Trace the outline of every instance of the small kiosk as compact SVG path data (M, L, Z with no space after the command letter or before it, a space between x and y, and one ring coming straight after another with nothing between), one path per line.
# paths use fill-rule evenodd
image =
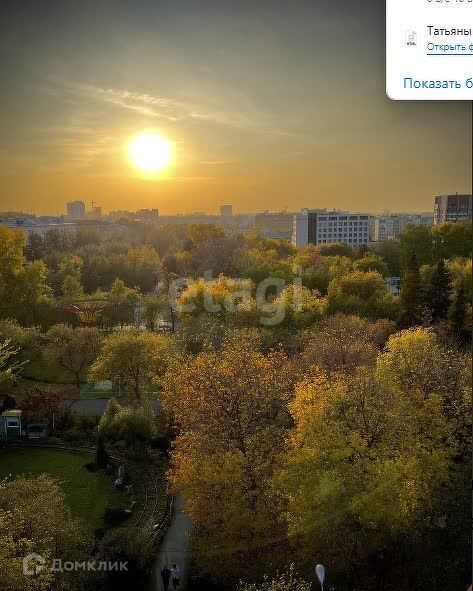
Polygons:
M12 410L7 410L2 413L2 421L1 425L2 429L2 436L8 439L19 439L21 436L21 415L22 411L17 409L10 409Z

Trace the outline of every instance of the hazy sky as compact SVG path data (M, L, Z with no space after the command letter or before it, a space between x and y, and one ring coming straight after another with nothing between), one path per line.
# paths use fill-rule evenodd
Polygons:
M393 103L384 94L384 3L380 0L251 0L73 0L1 0L0 58L2 66L0 93L0 209L63 213L66 200L95 201L106 210L158 207L162 214L180 211L216 211L220 203L232 203L237 211L310 207L332 207L359 210L431 210L435 193L471 190L471 103ZM127 159L126 145L138 132L157 131L175 143L174 163L157 180L142 179Z

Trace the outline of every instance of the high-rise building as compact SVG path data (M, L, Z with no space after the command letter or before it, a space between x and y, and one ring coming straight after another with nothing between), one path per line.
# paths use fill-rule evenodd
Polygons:
M233 217L233 209L232 205L228 204L224 205L220 205L220 216L223 222L226 223L231 222Z
M432 214L404 214L386 214L374 217L373 224L372 240L376 242L382 242L391 238L398 236L408 224L432 226L434 219Z
M324 244L345 243L351 246L356 246L369 243L370 225L370 215L347 212L328 212L325 210L303 210L294 216L292 241L295 246L305 246L309 244L313 244L317 245Z
M77 200L76 201L68 202L66 206L67 218L74 220L84 219L86 215L86 210L84 201Z
M440 195L435 197L434 214L434 224L441 224L445 222L472 221L472 206L473 194L456 194L446 195Z

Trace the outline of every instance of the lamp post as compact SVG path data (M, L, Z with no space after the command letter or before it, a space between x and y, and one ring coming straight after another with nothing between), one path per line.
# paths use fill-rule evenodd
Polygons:
M319 582L321 587L321 591L324 591L325 571L325 567L321 564L317 564L315 571L316 576Z

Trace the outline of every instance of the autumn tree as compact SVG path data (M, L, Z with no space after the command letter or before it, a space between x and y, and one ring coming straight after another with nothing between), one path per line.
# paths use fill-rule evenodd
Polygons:
M134 329L128 331L116 332L106 337L102 343L101 350L89 373L91 379L97 381L110 380L120 387L131 400L140 400L148 389L156 385L166 369L169 359L169 340L164 336L159 334L144 332Z
M398 568L409 572L410 589L424 589L426 580L431 580L444 546L433 541L444 535L458 548L457 538L466 543L467 529L459 517L467 505L465 459L468 383L465 361L441 349L432 332L418 329L391 336L386 352L380 355L374 367L360 370L355 374L329 378L321 373L297 384L295 401L289 406L296 426L290 437L284 469L276 476L276 482L289 499L288 524L290 533L301 553L301 559L312 559L314 553L333 565L344 585L369 588L369 568L376 570L380 560L385 559L393 570L385 575L395 581ZM460 561L456 558L442 580L446 589L457 589L465 576L468 559L464 550ZM431 557L419 547L418 539L431 539ZM449 508L442 499L447 488L456 501ZM304 548L310 549L310 556L304 554Z
M238 591L309 591L311 587L311 584L305 580L296 575L294 564L290 564L285 570L278 572L274 577L265 576L261 582L257 583L250 583L241 581L238 587Z
M101 350L102 334L98 329L90 327L81 327L73 328L64 324L59 324L54 326L46 333L46 345L44 349L44 354L45 358L57 364L64 369L71 373L78 388L86 381L87 372L92 364L97 358Z
M286 357L275 351L265 356L254 350L245 341L233 341L225 344L220 352L204 352L173 367L166 375L163 397L164 408L173 415L178 432L172 456L171 482L174 490L184 497L187 511L193 523L195 550L200 567L218 578L236 579L241 573L241 565L246 564L252 573L268 564L268 552L276 546L284 532L280 518L282 508L279 498L275 496L270 483L290 422L286 404L291 395L291 378ZM222 559L222 552L225 557L226 567L223 573L216 558ZM258 552L258 561L254 560Z
M333 374L341 371L352 372L362 365L373 363L377 355L389 336L394 330L394 323L386 320L381 320L374 323L358 316L349 316L338 313L322 322L310 335L304 352L301 358L301 366L307 371L314 365L325 372L329 377Z
M59 557L64 561L79 561L89 559L92 545L81 522L73 517L65 503L65 497L58 481L45 474L37 476L19 476L12 480L0 481L0 578L3 591L48 591L52 589L60 589L66 591L88 588L93 583L88 572L54 571L50 568L53 558ZM32 560L30 567L43 566L35 576L26 576L23 572L23 558L32 553L39 555L45 560L44 564Z

